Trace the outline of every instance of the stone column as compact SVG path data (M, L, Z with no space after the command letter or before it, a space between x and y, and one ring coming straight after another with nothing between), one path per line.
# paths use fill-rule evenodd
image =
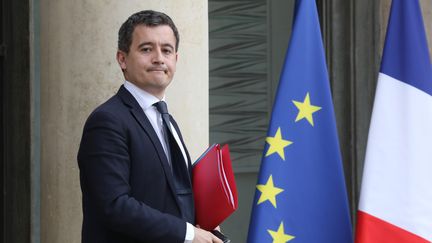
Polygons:
M86 118L93 109L115 93L123 82L123 77L115 59L117 40L117 32L120 26L131 14L144 9L152 9L164 12L171 16L179 29L180 35L179 58L176 75L167 95L170 108L181 128L193 160L208 146L208 16L207 1L194 0L188 1L167 0L163 1L139 0L122 1L84 0L73 1L65 0L40 0L41 18L41 45L40 49L41 61L41 193L41 242L64 242L79 243L82 218L79 173L76 158L83 126Z
M430 0L422 0L420 1L421 3L423 19L425 25L426 33L428 39L428 43L430 55L431 59L432 57L432 1Z

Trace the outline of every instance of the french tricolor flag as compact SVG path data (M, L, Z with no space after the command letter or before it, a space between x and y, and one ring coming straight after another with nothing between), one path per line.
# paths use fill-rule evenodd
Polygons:
M391 9L381 67L379 75L368 140L356 229L356 243L369 243L432 242L432 70L422 16L418 0L393 0Z

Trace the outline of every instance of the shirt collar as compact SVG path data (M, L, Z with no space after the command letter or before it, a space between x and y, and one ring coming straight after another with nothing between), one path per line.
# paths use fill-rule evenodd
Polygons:
M132 94L139 104L143 110L147 110L149 108L153 106L153 104L160 101L158 98L151 94L145 91L134 84L130 82L125 80L124 85L125 88ZM165 101L165 95L162 99L162 101Z

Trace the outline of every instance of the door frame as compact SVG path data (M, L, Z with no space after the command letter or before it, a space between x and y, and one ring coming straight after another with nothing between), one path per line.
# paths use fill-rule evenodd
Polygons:
M2 0L1 5L1 42L3 46L1 60L1 138L1 166L2 178L1 185L3 193L1 197L1 239L5 242L31 242L31 144L31 116L30 59L30 23L29 19L30 1Z

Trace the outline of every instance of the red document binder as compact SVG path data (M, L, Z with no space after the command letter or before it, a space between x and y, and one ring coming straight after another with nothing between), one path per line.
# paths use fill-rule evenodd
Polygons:
M238 208L238 201L237 190L231 163L228 145L226 145L221 149L220 144L214 144L205 151L197 161L193 164L193 174L192 179L194 195L196 220L196 224L206 230L212 230L219 225Z

